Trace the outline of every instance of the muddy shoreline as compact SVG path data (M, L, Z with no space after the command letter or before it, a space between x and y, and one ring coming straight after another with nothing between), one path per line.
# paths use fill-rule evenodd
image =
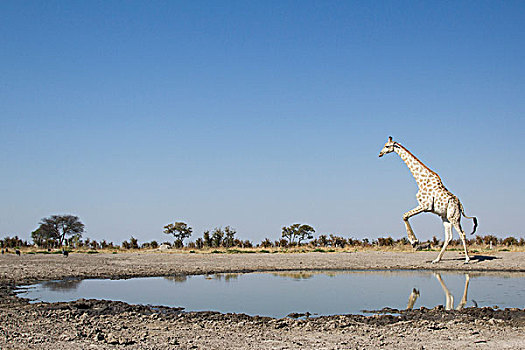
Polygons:
M277 319L239 314L223 314L212 312L199 312L183 313L179 309L137 305L101 300L83 300L67 303L47 303L31 304L13 294L13 288L17 285L68 278L122 278L232 272L315 270L417 269L479 272L502 271L525 274L525 253L509 252L474 255L471 264L463 264L461 254L447 251L441 264L430 264L436 252L369 252L347 253L263 254L178 254L154 252L120 254L72 254L67 258L57 255L0 255L0 349L7 349L107 349L121 348L138 349L292 349L426 348L500 348L525 349L525 311L521 309L498 310L469 308L459 311L446 311L440 308L402 312L398 315L376 315L367 317L358 315L342 315L305 319Z

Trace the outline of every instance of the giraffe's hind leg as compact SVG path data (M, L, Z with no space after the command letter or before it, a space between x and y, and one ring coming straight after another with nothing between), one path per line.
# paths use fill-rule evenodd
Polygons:
M464 247L465 259L465 264L469 263L470 259L467 248L466 243L466 235L462 228L458 218L458 220L457 221L453 223L454 227L458 233L462 241L463 247Z
M449 310L453 309L454 305L454 298L442 279L440 273L434 273L434 275L437 279L441 286L445 294L446 298L446 303L445 310Z
M449 202L449 205L447 209L447 218L452 224L458 233L462 242L464 248L465 258L465 263L468 263L470 260L466 244L466 235L463 229L462 229L460 221L461 217L461 212L458 200Z
M441 250L436 259L432 261L432 263L436 263L440 261L448 245L452 239L452 225L448 220L443 218L443 223L445 230L445 239Z
M464 290L462 298L460 302L456 308L456 310L462 310L466 304L467 302L467 296L470 278L469 273L465 274L465 281Z

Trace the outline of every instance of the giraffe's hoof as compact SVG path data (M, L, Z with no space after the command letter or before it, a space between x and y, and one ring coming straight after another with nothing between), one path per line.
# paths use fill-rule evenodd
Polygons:
M469 264L470 259L466 259L464 262L464 264Z
M441 261L438 259L436 259L434 260L430 263L435 264Z

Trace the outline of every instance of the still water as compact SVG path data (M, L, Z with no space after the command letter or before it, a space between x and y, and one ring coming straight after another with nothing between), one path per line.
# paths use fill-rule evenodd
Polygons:
M54 281L19 287L20 296L39 302L73 301L80 298L117 300L133 304L144 304L183 307L187 311L217 311L225 313L232 312L281 318L293 312L316 315L353 314L368 314L365 310L377 310L387 307L399 309L426 307L431 308L441 304L448 309L477 306L497 306L501 308L512 307L525 308L525 275L512 273L463 273L419 271L326 271L306 272L297 272L225 274L137 278L119 280L97 279Z

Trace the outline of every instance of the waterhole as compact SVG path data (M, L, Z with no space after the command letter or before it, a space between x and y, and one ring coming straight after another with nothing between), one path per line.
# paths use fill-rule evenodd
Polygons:
M459 309L467 307L476 307L523 308L525 303L525 275L517 273L464 273L417 271L343 271L228 273L224 274L136 278L116 280L102 279L51 281L19 287L20 296L31 299L31 302L48 302L71 301L81 298L122 301L132 304L159 305L183 308L187 311L218 311L224 313L240 313L281 318L292 313L318 315L353 314L370 314L373 310L418 308L422 307L431 308L440 305L447 309Z

